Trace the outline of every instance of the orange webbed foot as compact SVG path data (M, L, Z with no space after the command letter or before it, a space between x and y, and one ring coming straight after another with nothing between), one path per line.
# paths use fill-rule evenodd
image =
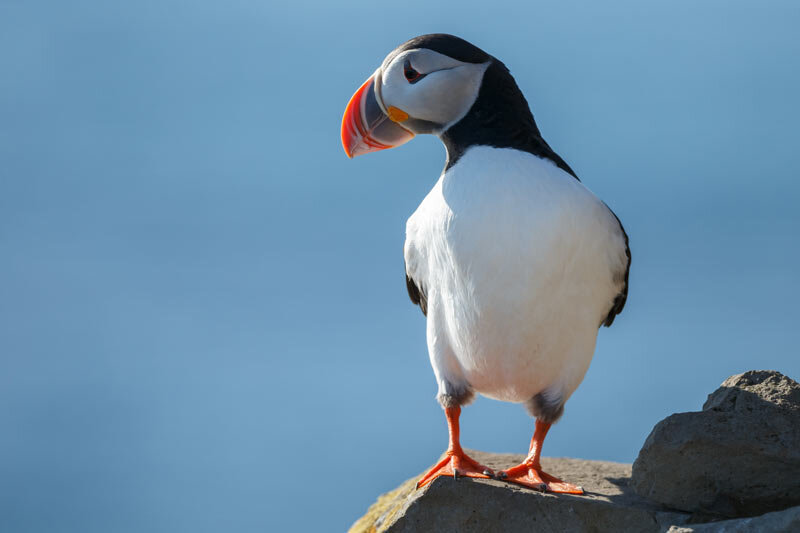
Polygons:
M565 482L560 479L545 472L540 467L528 462L523 463L498 473L497 478L503 481L511 482L517 484L543 492L583 495L584 491L582 487L569 483Z
M479 463L467 455L461 450L454 451L450 449L443 459L431 468L417 483L416 487L420 488L428 484L434 479L440 476L447 476L456 479L459 477L467 477L489 479L495 476L491 469Z

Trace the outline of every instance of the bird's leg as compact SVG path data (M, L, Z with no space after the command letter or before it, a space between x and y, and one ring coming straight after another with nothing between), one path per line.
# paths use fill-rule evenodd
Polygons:
M451 476L456 479L460 477L489 478L493 476L493 471L466 455L460 445L459 424L459 418L461 410L460 406L445 408L449 432L449 445L444 458L431 468L417 483L417 488L421 488L439 476Z
M544 492L548 492L572 494L583 494L584 492L581 487L565 482L543 471L540 464L540 460L542 445L551 424L537 420L528 455L522 463L499 473L497 478L518 484Z

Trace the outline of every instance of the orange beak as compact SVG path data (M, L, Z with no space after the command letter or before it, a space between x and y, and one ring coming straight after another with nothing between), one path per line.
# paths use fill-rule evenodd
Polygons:
M348 103L342 121L341 133L343 147L348 157L352 158L356 156L401 145L413 138L414 134L390 118L379 103L374 86L374 76L372 76L357 90Z

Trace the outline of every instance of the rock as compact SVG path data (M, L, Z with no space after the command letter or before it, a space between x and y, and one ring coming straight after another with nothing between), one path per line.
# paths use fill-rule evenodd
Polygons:
M668 511L634 494L629 486L631 465L586 460L542 458L544 470L584 487L587 493L583 496L545 494L496 480L438 478L421 490L415 490L416 477L409 480L393 491L382 496L350 529L351 533L383 532L456 531L460 533L478 532L567 531L573 532L596 531L657 532L666 530L670 525L680 525L686 522L688 514ZM524 457L520 455L497 454L469 451L470 455L482 463L497 470L519 463Z
M637 494L674 509L727 517L753 516L800 504L800 384L775 371L751 371L727 379L720 388L709 396L703 411L674 414L657 424L647 439L633 466L632 485Z
M667 533L760 533L764 532L779 533L787 533L800 531L800 507L792 507L786 510L768 513L757 517L733 519L691 526L671 526Z
M708 396L707 400L703 406L703 410L711 410L723 412L734 412L748 414L755 411L775 408L791 411L800 411L800 384L776 371L750 371L732 376L725 380L717 390Z

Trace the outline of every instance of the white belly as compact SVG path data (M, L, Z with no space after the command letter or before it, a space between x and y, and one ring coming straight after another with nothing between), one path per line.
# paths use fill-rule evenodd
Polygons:
M408 222L405 252L408 272L427 294L429 351L437 380L469 385L482 394L505 401L522 402L547 389L556 392L566 401L582 380L592 358L598 330L623 282L618 272L624 272L625 243L617 221L605 205L584 186L550 162L517 150L474 147L443 175Z

